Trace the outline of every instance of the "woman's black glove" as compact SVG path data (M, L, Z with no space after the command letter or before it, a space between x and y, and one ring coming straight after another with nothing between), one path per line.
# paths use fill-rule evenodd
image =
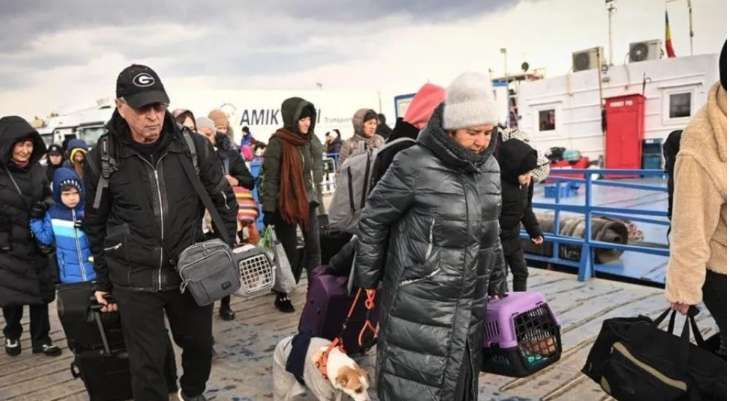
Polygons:
M41 202L36 202L33 206L31 212L31 217L34 218L43 218L47 209L47 207L45 203Z

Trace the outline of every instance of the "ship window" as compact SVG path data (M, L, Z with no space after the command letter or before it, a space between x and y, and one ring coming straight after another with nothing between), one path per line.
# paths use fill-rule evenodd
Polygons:
M684 92L678 93L670 94L669 99L669 119L680 118L685 118L690 117L691 113L691 104L692 96L691 92Z
M538 115L539 123L539 132L551 131L555 131L555 109L547 109L539 111L539 117Z

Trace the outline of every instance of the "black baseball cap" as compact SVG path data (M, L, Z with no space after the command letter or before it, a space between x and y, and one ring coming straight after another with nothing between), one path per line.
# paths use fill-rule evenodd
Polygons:
M123 100L131 107L137 109L151 104L158 103L170 104L170 101L163 84L156 72L149 67L137 64L133 64L123 70L119 75L117 79L116 90L116 97Z
M51 155L62 155L63 153L61 146L56 144L52 144L48 149L47 153Z

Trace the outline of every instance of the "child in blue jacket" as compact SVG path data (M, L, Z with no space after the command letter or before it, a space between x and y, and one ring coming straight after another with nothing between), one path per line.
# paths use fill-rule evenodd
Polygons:
M43 219L31 219L31 228L37 240L46 245L55 245L61 283L73 283L94 280L96 276L93 266L93 260L88 239L81 227L83 217L84 203L83 185L81 179L74 170L64 167L56 170L53 176L53 195L55 204L49 208Z

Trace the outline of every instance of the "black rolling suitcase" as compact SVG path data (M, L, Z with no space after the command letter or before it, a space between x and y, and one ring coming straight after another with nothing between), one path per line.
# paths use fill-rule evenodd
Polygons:
M83 381L91 401L122 401L132 399L131 375L126 347L124 343L119 313L100 313L100 306L93 301L93 291L90 283L78 283L59 286L57 294L58 313L70 348L74 353L74 359L71 365L71 374ZM165 364L165 375L170 393L177 391L177 373L172 343L168 341L168 351Z

